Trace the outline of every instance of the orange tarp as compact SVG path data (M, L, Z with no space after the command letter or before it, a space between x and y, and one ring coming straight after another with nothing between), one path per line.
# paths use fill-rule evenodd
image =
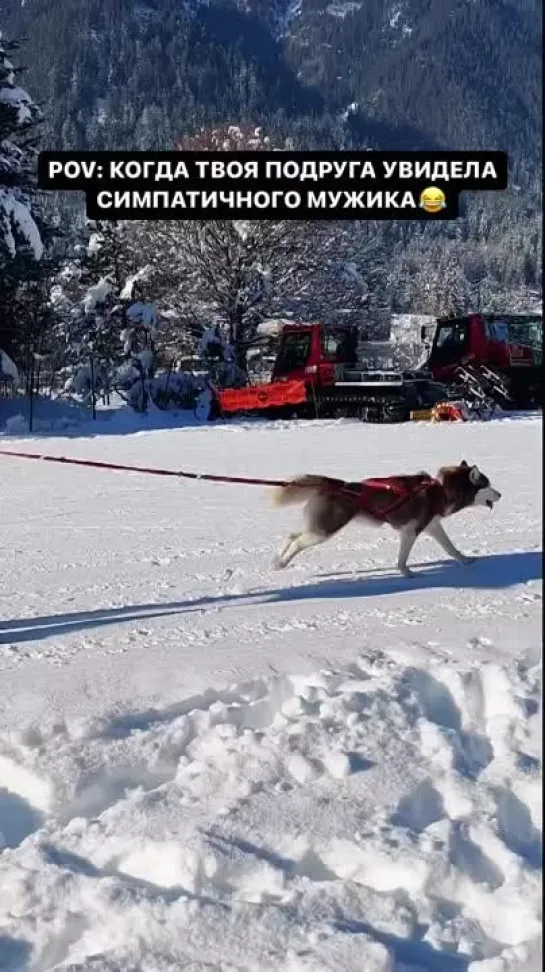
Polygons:
M222 412L248 411L258 409L275 408L304 403L307 399L306 384L298 379L286 382L276 382L252 386L241 389L227 389L217 393L219 407Z

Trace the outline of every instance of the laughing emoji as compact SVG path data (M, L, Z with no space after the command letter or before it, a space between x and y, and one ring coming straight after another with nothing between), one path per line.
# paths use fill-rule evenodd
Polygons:
M437 187L431 186L423 190L420 196L419 206L428 213L437 213L446 207L446 198L443 190Z

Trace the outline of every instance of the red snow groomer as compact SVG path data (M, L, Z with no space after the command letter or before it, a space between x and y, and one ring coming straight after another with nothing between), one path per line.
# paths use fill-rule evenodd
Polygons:
M216 392L216 409L221 416L242 413L265 414L274 417L295 415L308 418L353 417L372 422L399 422L408 420L414 410L431 407L445 398L445 387L435 382L428 376L384 370L370 370L358 361L358 333L355 327L346 324L328 329L321 323L287 325L282 328L270 382L239 389L229 389Z
M542 314L470 314L462 316L438 319L430 355L426 367L437 381L461 385L466 395L476 399L486 398L505 408L533 409L542 407Z
M541 406L542 315L471 315L438 319L430 355L423 367L416 371L369 370L358 359L358 333L355 327L343 324L329 329L319 323L286 325L282 328L270 382L239 389L230 389L216 392L216 415L230 415L240 413L266 414L275 417L297 415L303 417L355 417L372 422L401 422L409 420L412 414L455 399L467 402L477 415L483 407L498 405L504 408L535 408Z

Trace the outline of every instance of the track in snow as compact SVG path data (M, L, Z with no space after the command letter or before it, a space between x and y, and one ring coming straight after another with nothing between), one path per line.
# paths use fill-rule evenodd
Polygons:
M505 495L495 514L473 513L453 521L450 531L460 547L483 556L470 568L439 564L431 541L414 551L423 564L415 581L400 580L390 569L396 545L388 533L350 531L280 576L268 569L273 550L289 519L267 509L262 492L214 486L157 483L146 479L11 463L3 467L4 508L10 510L2 551L0 795L0 969L124 972L327 972L535 972L540 953L541 810L541 695L540 422L532 420L448 428L408 427L378 430L351 423L189 430L114 439L47 443L53 452L245 474L281 475L314 470L361 477L436 466L463 457L479 462Z

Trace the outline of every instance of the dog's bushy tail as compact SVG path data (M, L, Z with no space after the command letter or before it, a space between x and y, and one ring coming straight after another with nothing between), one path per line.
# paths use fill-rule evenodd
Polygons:
M305 475L294 479L282 486L274 489L272 500L274 506L282 506L293 505L303 502L312 494L317 492L334 490L343 484L342 481L323 476L315 475Z

